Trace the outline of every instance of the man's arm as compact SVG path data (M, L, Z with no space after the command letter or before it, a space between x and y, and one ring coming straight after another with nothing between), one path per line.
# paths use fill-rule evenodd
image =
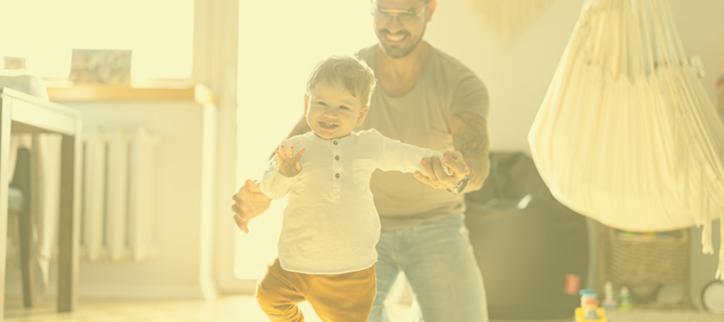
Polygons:
M435 188L451 189L457 186L466 174L470 176L470 180L462 192L471 192L480 189L489 173L490 165L488 154L489 150L489 142L487 132L487 123L484 118L474 113L464 112L455 115L450 118L449 123L454 142L455 151L446 151L442 160L434 156L429 159L422 159L421 164L425 173L415 172L415 177L422 182ZM442 167L443 162L453 174L451 175L446 174Z
M470 170L470 180L463 192L470 192L478 190L482 187L485 180L489 174L490 169L489 150L489 140L487 128L487 120L479 115L471 112L463 112L452 116L449 121L449 125L453 139L455 150L461 152L465 163Z
M303 115L302 117L288 136L287 139L297 135L304 134L310 131L311 131L311 129L307 122L305 117Z

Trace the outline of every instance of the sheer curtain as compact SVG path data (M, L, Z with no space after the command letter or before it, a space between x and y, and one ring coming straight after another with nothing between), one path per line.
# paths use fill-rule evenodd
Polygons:
M288 134L303 114L303 97L307 78L314 64L332 54L351 54L360 49L376 42L370 14L370 5L368 1L317 0L313 1L284 0L244 2L240 8L238 99L238 172L237 182L240 187L247 178L260 179L267 160L277 146ZM240 279L259 279L267 266L277 255L277 242L281 226L282 212L287 203L285 199L275 201L267 212L251 221L249 235L237 231L235 239L235 276Z

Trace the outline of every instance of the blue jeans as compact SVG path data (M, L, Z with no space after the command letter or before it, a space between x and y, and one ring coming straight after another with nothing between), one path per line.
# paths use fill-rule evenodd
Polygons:
M414 293L413 314L413 322L488 322L488 317L486 299L482 277L474 256L464 221L464 214L457 214L435 221L421 224L410 228L382 231L377 247L378 261L375 265L377 284L377 292L368 322L388 322L384 306L384 302L392 286L400 271L404 272Z

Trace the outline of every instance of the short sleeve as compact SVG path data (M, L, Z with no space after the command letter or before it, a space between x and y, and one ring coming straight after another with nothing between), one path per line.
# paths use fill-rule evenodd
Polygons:
M489 110L489 97L487 89L481 80L470 70L461 66L464 70L462 71L456 87L454 90L450 111L450 115L453 115L465 112L469 112L477 114L486 119L488 118Z

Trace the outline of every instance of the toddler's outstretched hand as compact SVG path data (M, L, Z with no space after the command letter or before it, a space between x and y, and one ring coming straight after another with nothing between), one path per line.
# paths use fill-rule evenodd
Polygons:
M294 146L289 147L289 150L287 151L284 145L281 145L279 151L276 152L276 156L279 166L279 171L283 176L288 177L293 177L297 175L302 169L301 163L300 161L302 156L305 151L305 148L301 148L295 157L294 152Z

